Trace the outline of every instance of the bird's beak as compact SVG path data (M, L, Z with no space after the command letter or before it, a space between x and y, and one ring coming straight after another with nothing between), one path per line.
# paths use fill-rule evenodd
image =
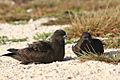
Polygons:
M67 35L66 35L62 37L65 39L67 39Z

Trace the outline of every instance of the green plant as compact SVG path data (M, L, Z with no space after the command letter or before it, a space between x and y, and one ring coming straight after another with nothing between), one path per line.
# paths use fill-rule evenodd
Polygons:
M6 36L0 36L0 45L5 44L6 44L7 40L8 42L8 37Z
M108 39L103 40L104 46L106 48L120 48L120 37L116 38L109 37Z
M34 35L33 38L33 39L38 40L45 40L52 34L50 33L36 33L35 37Z
M65 44L73 44L77 42L75 40L77 39L67 39Z
M22 38L18 39L14 38L11 39L6 36L0 36L0 45L2 45L12 42L20 42L27 41L28 38L26 37L27 38Z
M7 40L10 42L22 42L27 41L28 38L26 36L26 38L15 39L15 38Z

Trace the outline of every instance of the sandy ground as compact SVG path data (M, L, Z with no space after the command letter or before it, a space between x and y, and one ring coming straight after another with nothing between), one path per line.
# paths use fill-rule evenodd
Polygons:
M72 51L71 52L71 48L72 44L68 44L65 48L66 48L66 52L65 59L66 61L59 62L55 62L48 64L34 64L25 65L19 64L20 62L11 58L5 57L0 57L0 80L120 80L120 64L116 65L106 63L102 62L94 61L89 61L82 63L79 60L75 59L76 60L72 59L72 58L76 57ZM7 24L0 24L0 36L5 35L3 36L8 36L11 38L21 38L28 37L29 39L25 42L13 43L4 45L0 45L0 55L4 54L8 51L5 50L12 47L18 48L22 48L26 46L28 45L26 44L33 42L33 36L37 33L49 32L53 32L58 29L63 29L66 27L68 27L68 25L60 26L54 26L56 25L50 26L42 26L41 24L48 21L50 19L46 18L41 18L41 19L34 21L29 21L28 23L24 24L14 25L6 23ZM109 49L104 51L107 51L105 52L113 51L113 52L117 50L115 49ZM52 17L51 19L53 19Z

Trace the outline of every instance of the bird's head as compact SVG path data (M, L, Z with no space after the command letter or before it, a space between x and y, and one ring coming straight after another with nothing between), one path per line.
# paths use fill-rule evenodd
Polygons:
M52 38L51 36L52 41L64 41L67 36L66 37L66 32L65 31L60 29L61 30L56 30L52 36Z
M83 32L81 37L82 37L83 40L91 40L92 39L91 34L87 32Z

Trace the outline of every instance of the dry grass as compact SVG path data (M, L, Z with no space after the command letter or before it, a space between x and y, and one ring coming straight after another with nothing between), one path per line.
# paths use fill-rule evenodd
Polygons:
M80 11L89 11L94 10L96 11L100 9L105 9L106 7L113 8L114 8L120 4L120 1L118 0L12 0L10 1L14 1L17 2L13 5L9 6L11 4L6 4L0 3L0 20L1 22L5 22L20 20L28 20L32 18L35 19L43 16L50 15L54 15L64 13L64 12L69 10ZM108 5L109 2L109 7Z
M106 62L107 63L118 64L120 61L120 52L116 52L116 55L112 54L114 55L99 55L91 53L85 53L85 51L83 55L82 53L81 55L78 59L83 62L91 60L98 61Z
M70 38L74 37L78 37L80 36L82 32L87 31L89 31L92 35L100 37L106 37L107 34L111 33L111 37L119 36L120 30L120 7L115 8L102 10L95 12L97 11L90 12L86 12L75 15L74 19L72 19L72 25L70 29L69 30L69 36Z

